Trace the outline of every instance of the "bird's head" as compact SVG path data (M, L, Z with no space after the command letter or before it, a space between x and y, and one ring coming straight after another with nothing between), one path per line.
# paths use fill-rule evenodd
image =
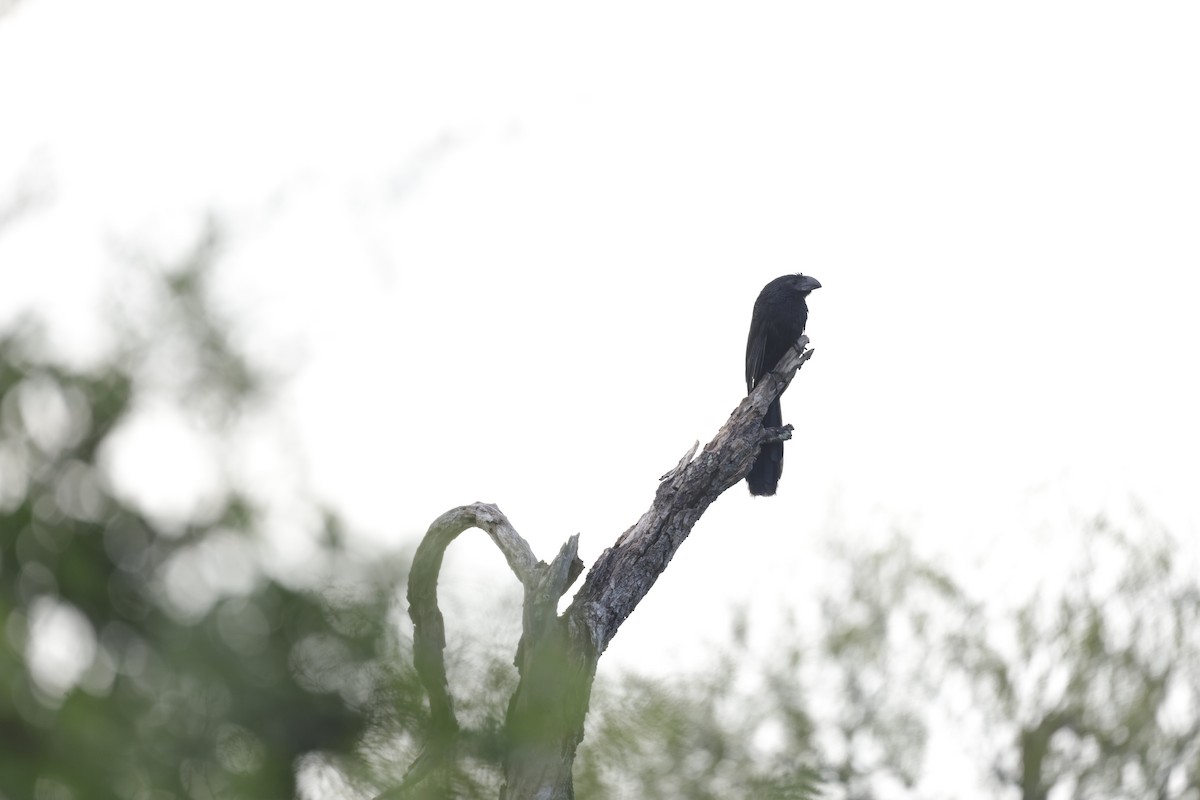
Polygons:
M801 274L792 275L786 276L786 287L792 291L805 295L816 289L821 288L820 282L815 278Z

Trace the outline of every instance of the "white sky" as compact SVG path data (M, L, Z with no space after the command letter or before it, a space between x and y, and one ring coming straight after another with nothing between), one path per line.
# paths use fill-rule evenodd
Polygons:
M344 3L27 0L0 23L0 186L29 175L50 189L48 204L0 236L0 317L31 304L54 314L65 346L83 348L96 334L82 314L110 273L112 240L178 246L208 209L228 220L233 233L223 290L248 323L254 348L303 363L283 405L308 462L307 479L358 527L389 543L415 535L446 508L476 500L496 501L544 559L575 531L588 562L646 509L658 479L696 439L707 441L744 394L742 356L752 301L764 282L787 271L815 274L825 286L810 299L809 333L817 352L783 400L784 418L797 426L778 498L754 500L735 488L708 512L666 575L611 647L609 662L635 664L656 650L687 664L721 633L711 619L732 602L799 602L818 573L826 534L872 537L897 526L952 563L985 563L984 577L1002 589L1072 541L1060 521L1140 500L1185 538L1198 532L1200 233L1200 6L1190 2L880 2L745 4L412 3L353 0ZM147 434L120 467L152 506L172 496L153 476L181 473L184 449ZM446 582L504 582L502 561L478 537L451 550Z

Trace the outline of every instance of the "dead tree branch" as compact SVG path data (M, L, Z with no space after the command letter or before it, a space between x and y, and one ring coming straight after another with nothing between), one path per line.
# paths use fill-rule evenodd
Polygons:
M799 368L812 354L803 335L768 376L742 401L712 441L696 456L697 442L662 480L650 509L598 558L565 613L557 614L557 602L582 571L577 535L569 538L550 565L540 561L495 505L479 503L450 510L433 523L416 551L407 594L414 628L414 663L430 699L431 737L399 787L379 798L398 798L435 768L453 758L458 728L446 679L444 622L437 603L437 581L446 546L469 526L483 528L501 550L524 590L523 631L515 662L521 677L506 716L505 782L501 800L565 800L573 797L571 775L575 753L580 741L598 660L619 628L656 581L704 511L726 490L745 478L763 442L791 438L792 426L768 430L761 425L767 406L784 392Z
M764 429L761 422L768 405L783 393L802 364L813 354L804 335L775 368L734 411L727 422L694 460L695 447L663 478L651 508L596 561L566 614L578 630L585 633L597 654L602 653L620 626L649 590L706 509L723 492L745 478L762 444L774 438L790 440L792 425L777 429Z

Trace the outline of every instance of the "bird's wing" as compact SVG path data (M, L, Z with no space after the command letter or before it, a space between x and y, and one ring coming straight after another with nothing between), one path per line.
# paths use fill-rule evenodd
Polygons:
M767 338L762 328L761 322L756 316L752 321L747 345L746 358L746 380L748 392L752 390L760 377L764 374L764 358Z

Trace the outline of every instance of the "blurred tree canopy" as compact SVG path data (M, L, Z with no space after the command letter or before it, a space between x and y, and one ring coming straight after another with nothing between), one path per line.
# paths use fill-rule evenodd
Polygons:
M39 321L25 318L0 335L0 674L0 795L8 800L86 798L285 797L294 795L297 763L306 753L349 753L383 694L401 709L406 695L419 704L396 657L389 611L401 566L392 560L368 570L344 552L336 520L328 517L320 558L356 580L356 592L339 598L287 585L263 571L255 543L259 515L252 497L233 487L181 525L154 519L114 488L108 468L112 440L151 394L162 396L219 435L265 391L257 371L231 345L208 299L208 282L219 247L217 229L211 225L182 263L139 272L153 315L122 317L116 349L101 363L84 369L51 353ZM184 607L174 599L182 590L202 599ZM240 575L236 589L225 578Z
M969 772L996 797L1047 798L1113 798L1200 799L1200 584L1189 557L1170 534L1143 515L1136 538L1100 516L1085 527L1075 568L1016 607L973 597L964 584L918 556L903 537L878 552L844 555L847 593L824 600L826 627L822 646L839 692L834 714L836 737L826 749L833 781L846 797L880 797L879 786L912 786L919 777L932 724L946 726L970 745L976 764Z
M0 333L0 800L149 800L270 797L363 798L396 784L427 734L428 712L414 672L401 602L407 559L401 554L363 556L350 550L337 516L321 510L320 524L294 534L317 543L311 578L275 574L261 541L265 514L251 487L230 484L180 521L158 518L116 485L111 468L120 433L150 403L169 402L221 444L271 403L269 373L240 354L210 299L213 270L222 250L219 230L211 224L183 259L135 269L140 304L114 306L114 348L101 362L82 366L53 352L37 319L18 320ZM725 650L693 674L658 682L633 675L600 677L577 764L576 789L583 798L908 797L930 769L927 746L936 727L961 724L978 757L972 772L992 796L1200 799L1200 583L1176 558L1172 538L1148 522L1137 540L1101 520L1092 525L1075 573L1013 610L973 597L961 581L918 557L903 539L877 552L845 551L830 564L845 580L824 598L818 635L785 624L767 657L749 652L747 628L763 623L740 616ZM504 704L516 682L511 652L477 655L469 686L452 686L468 740L455 770L417 786L415 797L495 797L503 748Z

